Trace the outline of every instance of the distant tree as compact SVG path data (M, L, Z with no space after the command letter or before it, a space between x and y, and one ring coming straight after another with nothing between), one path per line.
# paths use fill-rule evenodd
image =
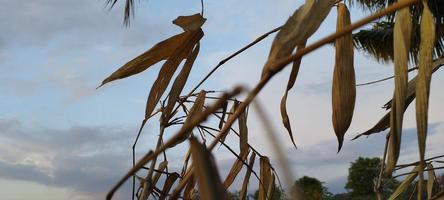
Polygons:
M444 174L441 174L437 179L439 187L440 188L444 188Z
M283 189L282 190L279 186L275 185L274 184L272 195L270 199L273 200L283 200L285 199L285 195ZM260 191L256 190L253 196L252 196L254 200L258 200L259 192Z
M354 163L353 161L349 170L348 179L345 188L349 191L351 196L355 199L376 199L376 194L374 191L374 180L376 180L379 174L380 168L381 159L376 157L374 158L365 158L359 157ZM387 198L396 188L400 183L395 179L384 176L382 180L382 185L381 192L384 198Z
M331 195L327 190L327 188L323 186L323 183L317 179L312 177L304 176L296 181L295 184L296 185L301 189L304 196L306 200L320 200L329 198Z
M238 191L234 191L236 192L228 192L228 196L229 200L240 200L240 192Z
M329 200L353 200L350 194L351 193L341 193L339 194L335 194L330 197Z

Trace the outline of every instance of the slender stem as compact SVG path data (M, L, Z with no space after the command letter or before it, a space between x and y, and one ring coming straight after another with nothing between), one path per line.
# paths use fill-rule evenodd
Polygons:
M145 200L148 199L150 187L151 188L153 187L152 182L152 178L157 160L157 156L155 156L152 160L151 165L148 171L147 175L145 179L147 182L144 186L142 190L142 193L140 198L141 200ZM163 125L161 125L160 130L160 134L159 134L157 143L156 148L157 149L161 147L163 135L165 129Z
M377 182L374 189L377 195L378 200L382 200L381 193L381 184L383 176L383 172L385 167L385 162L387 154L388 148L389 138L389 134L387 134L386 141L384 149L383 158L381 161L380 171L379 174Z
M252 171L252 172L255 176L261 185L262 185L262 181L261 180L255 171L243 160L242 159L238 154L224 142L223 141L219 141L222 145L226 147L226 149L232 153L237 159L241 161L243 165L247 167L248 169ZM202 126L200 126L202 129L203 130L214 138L217 137L209 131L207 130Z
M204 4L203 0L200 0L201 6L201 16L204 16Z
M396 170L397 170L408 167L413 166L415 166L419 164L419 161L415 162L407 164L398 165L396 166ZM438 155L440 156L436 156L423 160L426 162L434 160L439 158L443 158L444 156L444 155Z
M424 171L428 171L435 170L444 169L444 165L443 167L436 167L428 169L413 171L401 174L394 176L393 177L393 178L397 178L403 176L415 173L420 173Z
M171 175L174 173L170 173L162 170L155 169L152 171L159 173L167 175ZM147 167L142 167L141 169L149 170L152 168ZM178 179L179 178L182 179L183 177L179 175Z

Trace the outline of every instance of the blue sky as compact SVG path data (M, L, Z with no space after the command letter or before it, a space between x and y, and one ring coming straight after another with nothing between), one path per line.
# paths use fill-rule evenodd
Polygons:
M12 1L0 0L0 71L0 158L0 193L10 199L49 199L99 199L130 166L130 147L144 113L146 97L160 67L156 67L136 76L111 83L98 90L95 89L104 78L120 66L161 40L182 31L170 22L180 15L188 15L200 12L200 1L140 1L136 10L136 17L129 28L124 28L122 24L123 9L119 3L115 9L108 11L102 0L41 0L37 1L21 0ZM361 156L381 156L385 136L380 135L351 142L350 138L372 126L385 112L381 107L392 95L393 81L358 88L355 116L341 153L336 154L336 141L331 125L331 83L334 60L334 49L327 45L304 58L296 85L289 95L288 106L298 150L293 149L284 128L280 124L279 103L287 81L288 69L278 74L258 97L267 112L297 177L307 175L319 178L334 192L342 192L349 163ZM201 50L186 89L190 88L223 58L253 40L261 34L284 23L287 18L302 2L289 0L270 1L256 0L240 1L229 0L225 1L205 1L205 15L207 21L203 28L205 35L202 41ZM240 84L252 87L258 80L271 43L271 37L228 63L207 82L202 89L221 90ZM438 71L433 80L431 94L429 152L430 156L439 154L444 130L443 106L437 103L444 101L444 96L437 86L444 84L442 72ZM391 65L377 63L363 53L357 53L355 63L358 84L392 75ZM414 109L410 107L406 114L405 133L401 162L417 160ZM272 152L260 123L254 115L249 119L250 133L256 134L249 140L254 146L263 148L263 152ZM139 155L154 146L156 123L149 123L145 130ZM335 26L336 13L334 8L329 16L309 43L331 33ZM226 150L217 150L218 162L223 174L228 171L230 161ZM356 8L352 8L352 22L367 14ZM125 188L120 197L124 200Z

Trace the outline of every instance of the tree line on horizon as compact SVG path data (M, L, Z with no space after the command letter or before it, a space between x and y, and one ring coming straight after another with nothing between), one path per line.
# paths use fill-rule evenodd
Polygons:
M373 200L378 199L374 190L374 182L377 178L380 170L381 159L377 157L371 158L367 158L359 157L358 159L351 163L346 183L344 187L347 192L334 194L328 191L328 189L323 182L314 177L304 176L296 180L294 184L298 186L292 188L299 188L305 199L306 200ZM384 177L382 195L384 199L388 199L398 186L400 183L395 177ZM277 185L275 185L270 200L287 200L286 191ZM408 187L407 192L398 197L398 200L408 200L412 198L412 196L416 196L415 190L419 181L415 181ZM441 174L436 180L437 182L434 186L433 190L438 191L444 187L444 174ZM234 192L229 192L229 196L230 200L240 200L239 191ZM258 189L255 192L247 196L247 200L258 200Z

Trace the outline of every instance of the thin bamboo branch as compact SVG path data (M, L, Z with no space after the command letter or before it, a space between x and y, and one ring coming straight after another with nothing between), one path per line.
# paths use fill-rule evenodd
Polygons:
M381 193L381 184L383 176L383 174L385 166L385 162L387 154L389 141L389 134L387 134L386 141L384 149L383 158L381 161L380 171L378 177L377 182L375 186L374 190L377 195L378 200L382 200Z
M397 170L408 167L413 166L415 166L419 164L419 161L415 162L414 162L406 164L398 165L396 166L396 170ZM443 158L444 156L444 155L437 155L439 156L435 156L424 160L426 162L428 162L439 158Z
M413 171L401 174L394 176L393 177L393 178L397 178L403 176L415 173L419 173L424 171L428 171L435 170L444 169L444 165L443 167L436 167L428 169Z

